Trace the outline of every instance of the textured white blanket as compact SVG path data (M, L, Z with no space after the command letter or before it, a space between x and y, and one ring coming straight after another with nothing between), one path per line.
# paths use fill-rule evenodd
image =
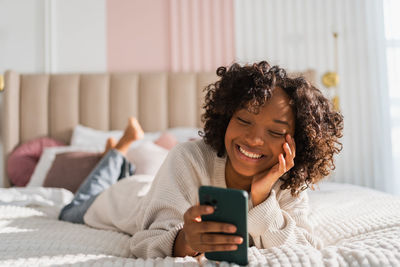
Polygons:
M129 258L128 236L120 233L93 229L83 225L79 225L58 221L57 216L60 207L71 199L72 194L66 190L37 188L38 189L0 189L0 266L48 266L52 265L109 266L194 266L200 265L211 266L216 264L203 258L197 259L190 257L183 258L135 259ZM326 244L322 250L299 246L286 246L263 250L249 247L249 265L276 266L286 266L290 265L301 266L400 266L400 198L375 191L353 186L326 183L321 186L322 190L309 193L312 212L310 217L315 226L316 232Z

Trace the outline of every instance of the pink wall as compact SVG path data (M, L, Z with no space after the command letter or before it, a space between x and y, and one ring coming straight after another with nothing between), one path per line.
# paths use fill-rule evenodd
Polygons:
M107 0L107 59L108 71L161 71L169 69L169 46L168 7L169 1L161 0Z
M233 0L107 0L107 17L108 71L115 71L214 71L218 66L230 64L234 58L234 35Z
M176 71L214 71L218 66L230 64L234 58L234 41L233 30L234 26L233 13L233 0L170 0L170 7L171 59L171 70Z

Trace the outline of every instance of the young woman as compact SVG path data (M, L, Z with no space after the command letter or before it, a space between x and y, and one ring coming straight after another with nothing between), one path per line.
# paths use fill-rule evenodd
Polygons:
M341 144L338 140L342 136L343 124L342 116L332 109L331 103L323 96L321 92L301 77L294 79L287 77L285 70L263 61L252 65L233 64L230 68L221 67L216 71L221 80L208 86L205 104L203 139L177 145L169 154L156 176L149 191L142 197L137 194L138 188L128 188L129 179L124 179L105 190L88 204L82 199L69 207L70 210L79 209L79 215L86 224L97 228L121 231L132 235L130 246L134 257L194 256L204 252L212 251L235 250L243 240L240 236L222 234L236 232L235 226L226 223L201 221L201 215L214 212L212 207L198 205L198 188L202 185L208 185L246 190L249 194L248 230L251 244L261 249L288 244L299 244L320 247L320 242L313 234L308 218L309 207L306 189L327 176L334 167L333 156L341 150ZM107 153L103 160L119 158L117 165L94 169L112 169L113 180L105 184L103 190L118 179L124 159L123 153L116 148ZM97 184L104 179L109 181L108 177L88 178L85 184ZM68 220L61 211L60 219Z

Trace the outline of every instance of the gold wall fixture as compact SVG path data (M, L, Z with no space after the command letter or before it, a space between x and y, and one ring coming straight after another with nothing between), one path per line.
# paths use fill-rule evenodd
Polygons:
M322 80L322 82L325 87L329 88L337 86L339 82L339 77L337 73L338 72L327 72L323 75Z
M332 100L335 110L339 110L340 106L338 94L337 89L338 84L339 84L338 65L338 43L337 41L338 37L338 33L334 31L333 35L335 44L335 52L334 56L335 64L335 71L329 71L325 73L322 77L322 83L325 87L329 88L333 88L330 90L334 90L334 95L332 99Z
M1 93L4 89L4 76L2 75L0 75L0 91Z

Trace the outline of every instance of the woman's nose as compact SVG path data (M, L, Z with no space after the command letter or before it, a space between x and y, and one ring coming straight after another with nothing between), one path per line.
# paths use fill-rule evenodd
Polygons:
M248 145L253 146L260 146L264 145L264 137L263 133L260 132L262 131L253 130L251 131L249 131L246 136L246 140L248 144Z

